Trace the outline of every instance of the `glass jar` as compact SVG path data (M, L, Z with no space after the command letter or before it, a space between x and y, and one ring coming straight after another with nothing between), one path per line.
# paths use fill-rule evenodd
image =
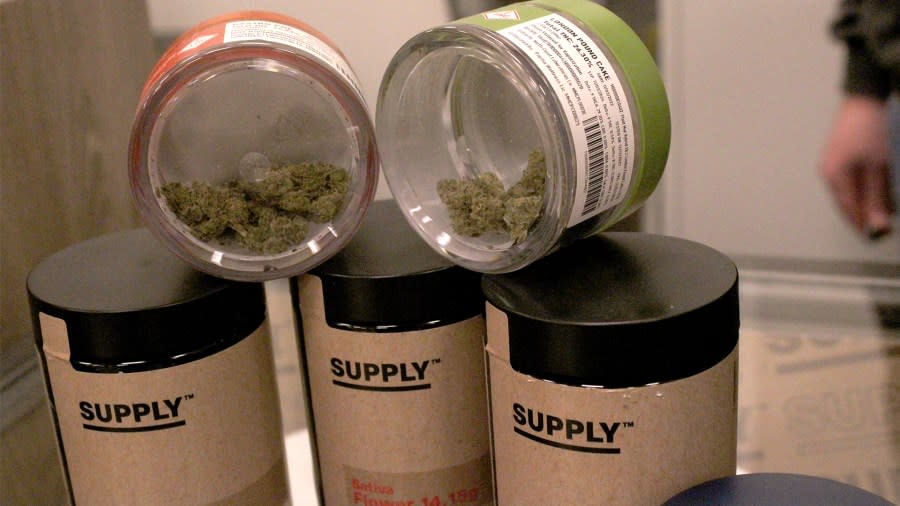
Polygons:
M377 127L385 179L411 225L432 247L462 267L494 274L518 269L579 238L604 229L636 210L654 190L667 160L670 134L669 110L664 87L652 57L637 35L620 19L601 6L587 0L537 0L517 4L472 16L423 32L405 43L390 62L379 92Z
M340 250L357 230L377 187L379 161L372 125L357 78L337 47L322 34L300 21L274 13L250 11L223 15L200 24L178 38L154 67L143 90L132 132L129 159L131 187L139 209L148 227L174 252L199 269L218 276L238 280L262 280L286 277L307 271Z

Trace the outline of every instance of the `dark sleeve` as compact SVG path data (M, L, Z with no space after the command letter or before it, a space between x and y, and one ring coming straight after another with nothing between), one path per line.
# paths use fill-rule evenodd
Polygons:
M831 27L834 36L845 43L847 50L847 59L843 87L847 93L862 94L884 98L891 92L900 73L900 2L879 0L842 0L838 14Z

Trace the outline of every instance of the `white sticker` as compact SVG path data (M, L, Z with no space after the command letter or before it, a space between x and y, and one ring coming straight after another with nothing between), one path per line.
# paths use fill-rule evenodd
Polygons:
M552 87L564 109L575 144L577 177L576 199L568 223L569 228L616 205L625 198L634 167L635 153L634 126L624 87L609 60L594 41L579 27L558 14L552 14L497 31L527 54L536 64Z
M363 96L362 89L357 77L350 66L340 53L317 37L295 27L268 21L254 20L227 22L223 39L225 43L236 41L261 40L288 45L309 53L335 70L347 80L361 97Z

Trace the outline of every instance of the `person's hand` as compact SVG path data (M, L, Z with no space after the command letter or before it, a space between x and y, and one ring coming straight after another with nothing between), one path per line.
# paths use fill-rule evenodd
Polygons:
M885 102L876 98L859 95L850 95L845 98L837 114L821 160L820 174L827 183L840 209L858 231L872 238L883 236L891 231L894 208L892 200L889 159L887 106Z

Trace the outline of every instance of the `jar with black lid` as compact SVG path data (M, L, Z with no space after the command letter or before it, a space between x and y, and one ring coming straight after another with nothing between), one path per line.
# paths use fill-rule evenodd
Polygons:
M638 233L609 233L582 240L515 273L485 276L482 285L487 301L488 390L490 398L496 498L499 504L573 504L638 505L659 504L679 491L708 480L736 473L737 349L739 325L737 269L727 257L709 247L683 239Z
M433 251L410 229L393 201L374 201L360 230L343 251L309 273L292 280L292 292L300 333L300 344L319 497L322 504L408 504L491 503L489 442L484 374L484 305L479 286L480 276L456 266Z
M271 504L290 504L280 412L262 284L231 282L199 273L170 253L145 230L133 230L104 236L73 245L41 261L27 280L37 345L72 503L81 504Z

